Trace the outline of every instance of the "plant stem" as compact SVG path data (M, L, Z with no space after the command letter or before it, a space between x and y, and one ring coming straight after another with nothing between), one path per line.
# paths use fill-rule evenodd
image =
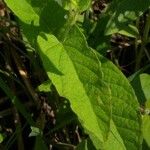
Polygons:
M14 117L14 124L16 128L17 133L16 131L17 140L18 150L24 150L24 144L21 130L21 126L20 117L18 112L16 108L17 107L14 107L12 112ZM6 60L9 71L10 72L14 72L12 65L11 56L10 52L9 54L9 50L7 47L6 50L7 55ZM8 82L11 87L12 91L14 94L15 96L16 94L16 88L15 84L13 80L9 79Z
M141 46L138 54L136 59L135 70L136 72L140 67L140 65L142 57L145 47L146 43L147 45L148 38L150 27L150 12L149 10L148 15L146 21L146 22L143 34Z
M17 140L18 150L24 150L24 144L22 135L21 126L20 117L18 112L16 108L14 106L13 116L14 114L14 123L16 128L16 132Z
M21 61L20 58L17 53L15 49L11 49L12 56L15 62L18 69L18 71L24 82L26 86L28 91L32 97L34 101L37 106L39 105L39 102L37 94L35 93L33 88L28 78L27 72L25 67Z

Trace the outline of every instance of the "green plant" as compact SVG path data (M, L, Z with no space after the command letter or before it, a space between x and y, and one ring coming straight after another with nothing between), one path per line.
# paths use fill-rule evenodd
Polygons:
M50 133L68 125L70 122L77 124L84 134L76 145L72 145L71 142L64 144L58 142L57 149L81 149L98 150L102 149L111 150L115 149L124 150L135 150L142 149L142 120L139 103L133 89L128 80L122 73L113 63L100 53L106 54L110 43L111 35L117 33L133 38L138 46L135 48L136 54L135 71L140 69L142 55L148 41L149 24L149 12L141 41L140 49L138 43L140 35L137 25L141 15L150 7L150 1L132 0L132 2L128 0L115 0L111 2L98 18L96 23L85 16L90 12L91 0L74 0L70 1L52 0L5 0L6 4L18 18L18 22L22 31L23 40L30 45L32 53L35 51L39 56L46 74L46 82L43 82L37 89L38 91L51 92L53 101L57 101L58 109L60 112L58 119L61 118L58 126L50 131ZM19 112L25 117L30 126L38 132L33 136L36 136L35 149L48 149L46 143L46 137L43 133L45 122L43 112L38 116L36 121L33 121L31 117L26 110L18 108L25 108L19 103L15 105ZM26 78L23 78L24 82L38 109L40 108L40 101L35 95L36 92L32 89ZM147 133L149 122L149 116L144 116L143 120L144 124L144 138L148 145L150 139ZM6 93L11 100L14 96L10 89L5 85L4 81L0 77L0 86ZM65 105L66 109L61 111L60 106L64 101L70 105ZM70 115L71 118L62 116L64 111L66 116ZM142 83L145 79L145 76L142 76ZM35 62L35 68L39 67ZM100 36L101 41L97 41ZM65 131L66 136L69 134ZM61 96L63 100L59 100ZM31 133L36 131L32 130ZM148 57L150 55L146 53ZM142 87L145 92L146 90Z

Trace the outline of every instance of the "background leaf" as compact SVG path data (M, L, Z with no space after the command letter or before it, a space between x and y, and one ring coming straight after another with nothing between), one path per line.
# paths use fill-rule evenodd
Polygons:
M5 138L5 135L1 133L0 134L0 143L2 143Z
M91 2L91 0L54 0L56 1L62 6L66 9L69 10L69 9L73 9L78 11L81 12L85 10L90 6Z
M141 89L142 90L146 101L145 102L145 111L146 111L148 112L145 112L150 114L150 91L149 93L150 87L150 75L145 73L144 73L140 75ZM149 132L150 128L150 116L147 114L145 114L142 119L143 119L143 136L149 147L150 147L150 136Z
M148 74L141 74L140 77L141 84L142 90L146 99L146 107L149 108L150 108L150 91L149 93L150 87L150 75Z
M127 0L122 0L120 1L113 1L111 5L113 6L107 11L112 13L110 20L108 22L105 32L106 35L115 34L113 33L118 33L129 36L134 37L136 37L138 35L138 31L136 27L134 26L133 21L137 19L144 11L148 9L150 5L150 1L149 0L145 0L143 3L143 0L131 0L133 1Z

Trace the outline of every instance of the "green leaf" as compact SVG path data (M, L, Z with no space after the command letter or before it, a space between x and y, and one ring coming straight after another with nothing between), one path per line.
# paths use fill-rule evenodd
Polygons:
M2 143L5 137L5 135L1 133L0 134L0 143Z
M62 6L66 9L69 10L69 9L73 9L78 11L81 12L85 10L90 6L91 2L91 0L54 0L56 1Z
M15 0L11 1L13 0L5 0L6 3L9 8L14 12L15 12L15 15L19 18L19 22L24 29L25 30L29 31L30 29L30 32L24 32L25 35L32 45L35 43L35 39L39 32L40 19L38 14L35 11L29 2L29 0L20 0L22 1Z
M150 136L149 132L150 128L150 116L148 115L144 115L143 118L143 136L149 147L150 147Z
M149 0L145 0L143 3L143 0L121 0L116 3L116 1L112 2L112 6L114 2L115 4L115 7L110 8L109 12L113 12L109 21L106 28L105 33L107 35L113 34L116 33L120 33L129 36L134 37L138 34L137 29L135 26L132 29L131 25L133 25L133 21L137 19L144 11L148 9L150 5L150 1Z
M52 84L53 83L49 80L46 81L42 83L42 84L38 86L38 90L41 92L50 92L50 88Z
M78 29L74 27L75 28L71 29L68 35L63 43L59 42L53 35L49 35L45 34L38 37L38 41L40 49L40 55L42 59L45 69L48 75L56 87L60 95L67 98L71 102L71 107L78 117L81 123L86 130L89 134L92 141L98 150L102 145L97 143L105 141L109 131L112 131L118 134L114 139L116 142L121 140L124 145L121 147L125 147L128 149L132 148L133 150L140 146L141 142L141 127L140 116L137 112L139 107L134 93L126 78L120 72L113 64L92 50L87 46L83 36ZM112 128L114 127L109 128L110 113L112 107L112 118L116 129ZM53 70L49 64L53 64L58 71ZM104 135L102 137L98 135Z
M5 0L6 4L7 2L8 7L10 7L11 8L13 12L15 12L16 15L20 17L18 18L25 23L27 24L31 24L35 26L39 26L39 17L34 11L30 4L25 0L20 1L22 2L15 0Z
M139 110L139 105L133 90L131 86L127 80L121 72L109 61L103 58L101 58L102 70L104 75L103 79L109 86L111 90L112 110L112 119L115 126L127 150L131 150L131 149L135 150L141 147L142 138L141 135L141 120ZM114 140L120 141L120 140L116 133L115 129L111 128L111 132L115 132L115 136Z
M123 27L123 29L120 29L118 32L118 30L114 32L112 32L112 34L117 32L121 34L129 37L136 38L139 34L137 27L131 24L127 24L129 25Z
M146 74L141 74L140 77L141 85L144 95L146 99L147 108L150 108L150 90L149 92L150 88L150 75L145 73Z
M105 143L105 149L108 150L117 150L115 149L122 150L126 150L126 148L124 144L124 142L117 130L117 129L114 123L113 122L112 120L111 122L111 127L110 125L111 130L107 141Z
M38 128L33 126L31 126L31 134L30 132L29 137L33 136L37 136L42 135L42 131Z
M149 108L150 108L150 96L149 92L150 86L150 75L145 73L141 74L140 74L142 70L143 73L143 69L149 68L149 64L147 67L142 69L141 71L136 73L133 77L130 77L131 81L132 79L131 83L134 89L136 94L139 101L142 105L146 103L146 107Z
M44 0L44 2L40 0L20 0L22 1L14 0L5 0L5 1L10 9L16 14L19 19L19 23L20 23L22 27L24 32L23 33L30 43L35 46L37 36L39 33L40 32L44 32L51 33L61 36L59 37L64 36L61 34L60 33L62 29L66 24L67 20L66 21L66 17L68 17L68 11L64 10L61 6L57 5L59 4L53 0ZM23 6L23 10L22 8Z
M42 60L45 69L49 77L52 81L56 88L60 96L67 98L70 102L72 110L75 112L78 118L85 130L89 135L96 149L103 149L106 145L108 138L108 142L112 143L112 137L115 143L123 148L125 147L128 150L136 150L140 148L141 142L141 124L140 115L138 112L138 104L134 93L126 78L122 74L112 63L92 50L87 45L85 38L82 34L79 29L74 26L72 28L72 22L68 28L62 24L62 31L56 29L57 33L56 36L49 34L46 27L50 25L41 18L39 19L44 22L45 26L40 26L38 31L43 31L39 37L38 35L39 54ZM30 28L26 24L22 25L24 33L29 33L36 30L36 27ZM32 40L36 40L38 33L33 32L33 36L27 36ZM49 10L53 7L56 12L54 5L49 6ZM58 19L65 16L58 15L56 18ZM54 20L48 20L52 25ZM48 8L45 12L49 13ZM113 132L116 136L111 135ZM51 13L50 15L49 19L51 19ZM120 145L117 141L121 142ZM56 33L55 31L50 33ZM110 125L110 119L112 122ZM62 36L63 34L63 38L60 38Z
M91 0L72 0L72 4L73 2L77 7L78 11L82 12L83 11L87 9L90 5L91 4Z
M45 69L49 77L52 81L61 96L66 98L71 102L71 107L78 117L83 126L90 135L91 139L95 139L99 140L99 144L97 148L98 150L101 146L101 144L107 136L107 132L109 131L110 109L110 94L109 89L101 79L102 73L100 69L100 63L98 59L96 59L96 54L92 51L84 44L81 43L86 43L80 34L79 30L73 30L68 34L72 36L67 38L64 45L57 40L53 35L48 35L47 33L44 37L43 35L38 37L38 42L41 50L40 53ZM55 70L51 67L50 63L54 65ZM77 41L77 40L81 42L77 43L73 43L73 41Z

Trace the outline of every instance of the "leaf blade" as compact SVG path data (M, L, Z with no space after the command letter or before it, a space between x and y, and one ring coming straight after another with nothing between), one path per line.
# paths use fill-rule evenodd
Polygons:
M45 41L42 37L38 37L38 42L40 46L41 49L45 49L45 53L53 63L58 67L56 67L59 71L61 68L62 74L57 74L56 76L55 72L47 72L49 77L53 80L52 81L56 87L56 88L61 96L66 97L71 102L71 106L73 110L78 116L78 117L82 124L88 132L90 132L91 137L93 137L92 133L94 133L94 136L98 137L98 139L102 142L103 142L103 138L102 136L103 134L99 127L95 113L87 93L86 92L87 89L83 86L85 86L84 81L80 81L79 77L80 68L78 74L73 64L72 65L71 55L69 58L67 53L70 49L71 48L66 45L64 46L57 41L57 39L52 35L47 35L48 39ZM49 67L50 66L46 64L48 63L44 63L44 64L46 71ZM51 43L51 45L52 49L49 48L49 44L48 46L47 43ZM107 86L103 85L106 90ZM43 61L46 60L44 56ZM88 117L89 113L91 117ZM109 122L108 119L107 117L107 122ZM104 112L101 113L104 115ZM105 92L108 91L107 89ZM55 43L55 45L52 44ZM43 56L43 54L40 55ZM89 84L88 81L87 84ZM45 43L46 45L43 44ZM91 85L92 87L92 82ZM97 110L98 112L98 107ZM93 122L92 124L90 123Z

